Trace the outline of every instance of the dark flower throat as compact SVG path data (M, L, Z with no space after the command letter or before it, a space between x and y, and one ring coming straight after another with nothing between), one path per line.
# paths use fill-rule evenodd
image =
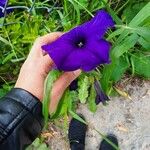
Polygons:
M83 47L84 46L83 42L80 42L78 45L78 47Z
M85 46L86 40L84 38L80 38L75 42L75 46L79 48L83 48Z

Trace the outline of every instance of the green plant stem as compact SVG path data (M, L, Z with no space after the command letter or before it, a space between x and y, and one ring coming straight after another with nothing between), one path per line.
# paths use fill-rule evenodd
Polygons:
M18 58L13 45L10 39L7 31L5 30L8 40L12 49L12 53L13 52L15 57L16 57L17 60Z
M116 11L116 15L117 14L128 4L130 0L127 0L126 3L125 3Z

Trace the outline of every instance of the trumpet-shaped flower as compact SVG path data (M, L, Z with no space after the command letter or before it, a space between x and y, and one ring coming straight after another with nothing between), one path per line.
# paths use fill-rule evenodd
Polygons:
M4 6L6 2L6 0L1 0L0 2L0 6Z
M42 46L42 49L46 51L50 56L59 70L70 71L76 70L77 69L81 69L85 71L91 71L91 70L96 68L98 65L110 62L109 57L109 53L111 46L111 44L103 38L104 35L109 28L114 27L114 22L110 15L105 11L104 10L100 10L94 18L93 18L89 21L79 26L64 34L57 40L50 44Z
M0 3L0 7L4 7L4 6L6 2L6 0L1 0ZM2 16L4 15L1 8L0 9L0 17L4 17Z
M96 93L96 97L95 102L97 105L101 102L104 103L107 101L109 101L109 97L103 92L100 84L99 81L96 80L94 83Z
M0 0L0 18L3 17L4 17L4 12L2 11L4 8L7 1L8 0ZM7 15L8 14L12 12L14 10L12 9L8 9L10 10L6 10Z

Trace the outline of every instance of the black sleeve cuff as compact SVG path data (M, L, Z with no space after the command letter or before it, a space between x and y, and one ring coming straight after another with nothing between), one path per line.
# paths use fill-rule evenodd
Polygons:
M33 114L33 115L37 120L40 123L41 127L42 128L43 128L43 124L44 120L43 122L42 109L42 104L39 99L27 91L23 89L19 88L13 88L10 92L9 91L5 97L6 98L12 99L13 100L17 102L24 107L28 111Z
M3 149L11 150L13 145L15 150L20 150L24 149L27 145L31 144L36 137L40 134L44 125L44 122L42 114L42 104L37 98L27 91L23 89L17 88L13 88L7 95L0 99L0 150Z

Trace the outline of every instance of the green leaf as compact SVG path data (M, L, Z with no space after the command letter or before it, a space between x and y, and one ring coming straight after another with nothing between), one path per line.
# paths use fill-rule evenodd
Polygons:
M102 138L114 148L114 150L120 150L120 148L116 145L103 134L99 131L97 129L93 128Z
M145 56L145 55L141 53L137 53L133 55L132 54L131 58L130 58L133 64L131 65L135 68L134 69L135 74L142 76L146 78L150 78L150 56Z
M141 36L147 41L150 42L150 27L137 27L135 30L135 32L139 34Z
M50 98L50 94L51 92L52 86L54 82L58 77L60 74L60 72L55 70L54 70L50 71L50 72L47 77L45 81L44 88L44 94L43 103L43 107L42 111L43 109L43 114L45 122L45 126L47 126L48 119L49 113Z
M78 95L77 91L71 91L69 92L70 94L70 98L69 105L68 109L74 111L75 111L76 105L75 105L79 100L78 99Z
M129 36L123 41L118 45L117 46L113 48L112 52L112 56L113 55L117 58L121 56L126 52L132 48L133 46L134 48L134 46L138 40L139 36L135 33L136 34L133 34Z
M76 14L78 15L75 16L77 21L76 20L77 24L76 22L77 25L80 24L80 15L81 17L80 13L80 9L78 5L78 4L71 0L68 0L73 6L76 11Z
M75 2L82 8L91 16L94 17L94 15L82 4L77 0L71 0L74 1ZM69 1L70 1L70 0L69 0Z
M107 5L107 9L109 13L110 13L113 19L116 23L117 24L123 24L121 19L117 16L115 11L112 10L114 9L112 9L108 6Z
M107 39L108 40L109 40L121 34L124 30L123 28L119 29L118 29L110 34Z
M61 11L59 10L57 10L58 13L60 17L62 26L63 26L64 30L65 31L69 31L67 30L71 29L72 25L71 27L71 22L67 20L68 19L64 16L63 15Z
M110 81L111 75L115 67L115 66L117 59L116 59L112 57L111 60L112 61L111 64L105 65L104 69L102 71L101 85L103 90L103 92L104 90L107 95L109 91L109 89L112 85L112 81Z
M105 65L105 66L102 73L103 73L101 80L102 89L108 94L109 92L110 87L112 86L112 82L111 78L113 71L116 67L117 62L120 56L121 56L126 52L128 52L131 48L135 47L134 46L137 42L139 38L139 36L135 33L131 35L126 37L122 42L118 44L112 49L111 54L111 62L112 60L111 64Z
M90 88L90 91L88 99L88 108L89 108L91 112L96 112L97 108L97 106L95 102L96 96L96 92L94 87L94 83Z
M14 56L16 55L13 53L11 53L7 55L2 62L2 64L4 64L12 59L13 55Z
M45 143L41 143L37 149L35 150L49 150L49 149Z
M36 150L34 149L39 150L49 150L49 149L45 143L43 142L38 138L36 138L32 144L28 147L27 146L26 150Z
M78 1L82 6L87 7L88 5L88 0L78 0ZM79 9L84 9L82 7Z
M150 2L148 2L139 12L131 21L129 24L129 26L133 27L134 25L134 27L140 25L144 20L150 16Z
M146 49L146 50L150 50L150 42L147 41L141 37L140 37L138 41L140 45L141 43L142 47Z
M86 75L83 79L84 80L80 80L78 83L79 85L78 92L78 96L81 103L85 103L88 96L89 80L87 76Z
M11 45L8 41L0 36L0 41L6 44L7 45Z
M146 6L142 8L139 12L131 21L128 26L130 26L128 27L135 29L133 28L137 27L142 23L144 23L142 22L150 16L150 2L146 5L144 5ZM126 37L127 37L130 32L131 34L131 31L127 29L122 32L116 41L116 43L118 43L122 42L125 38Z
M90 1L88 1L88 7L87 5L88 10L92 11L90 12L95 12L105 7L106 6L102 1L92 0ZM108 0L104 0L106 4L108 1Z
M77 120L85 124L86 124L88 123L79 116L79 115L74 112L70 110L69 111L70 115Z
M0 89L0 98L4 96L7 92L6 90L2 89Z
M124 57L120 57L118 61L116 61L116 64L111 76L111 80L113 80L115 82L119 81L125 72L129 67L129 63L127 61Z
M63 96L59 102L58 106L55 113L51 114L51 119L55 119L60 117L61 116L65 115L67 113L70 101L72 101L71 97L72 99L70 91L67 89L63 95Z
M33 142L32 144L34 147L38 147L39 146L41 142L40 138L36 138Z
M129 4L127 6L123 11L123 16L125 16L127 24L128 23L138 14L138 13L145 5L146 3L147 5L147 0L138 1L138 2L135 0L131 0L133 1L129 0Z

